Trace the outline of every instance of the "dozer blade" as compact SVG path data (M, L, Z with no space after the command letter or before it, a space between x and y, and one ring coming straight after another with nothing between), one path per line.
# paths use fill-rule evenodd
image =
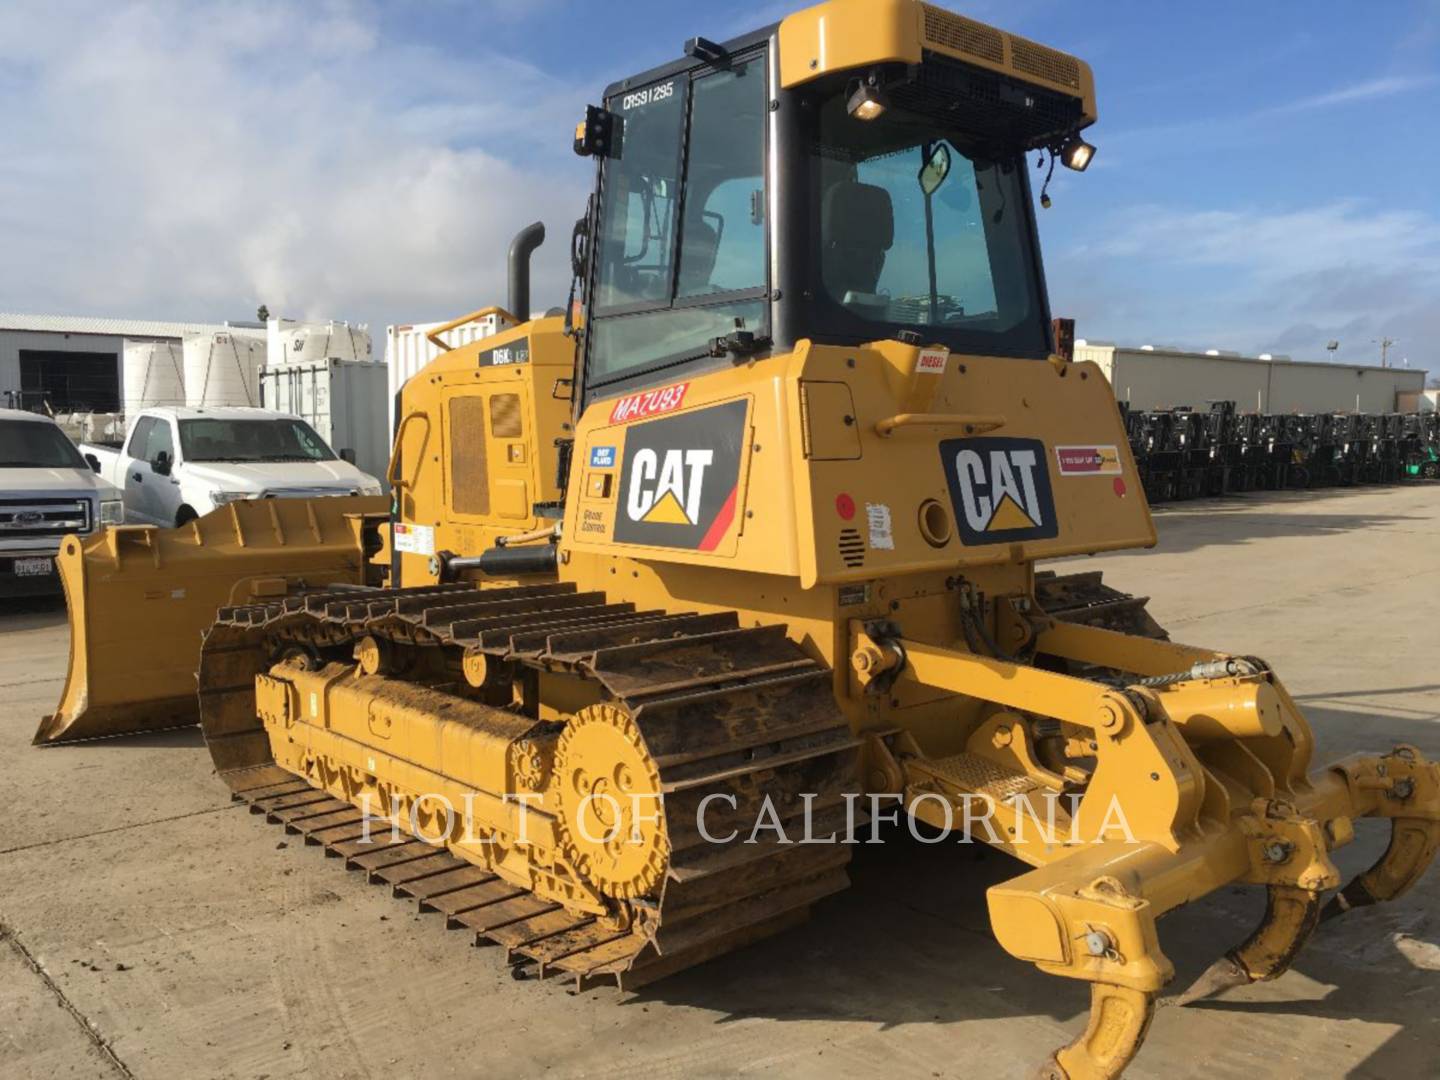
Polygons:
M63 542L57 562L67 601L70 630L69 667L56 713L44 717L33 740L36 745L142 732L195 723L199 719L195 683L202 637L222 607L281 599L293 592L339 584L362 585L365 579L366 527L386 518L388 502L380 497L342 497L307 500L239 501L173 530L142 526L111 528L87 538L69 537Z

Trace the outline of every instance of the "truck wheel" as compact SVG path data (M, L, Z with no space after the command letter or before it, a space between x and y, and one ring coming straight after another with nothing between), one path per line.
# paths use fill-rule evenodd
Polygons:
M182 505L176 513L175 527L181 527L198 518L197 512L191 507L187 505Z

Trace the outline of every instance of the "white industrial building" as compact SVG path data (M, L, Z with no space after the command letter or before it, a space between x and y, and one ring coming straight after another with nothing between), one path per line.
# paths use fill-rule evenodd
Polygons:
M1421 369L1304 361L1266 354L1252 357L1216 350L1197 352L1148 345L1130 346L1077 339L1074 358L1096 362L1111 382L1116 398L1134 409L1147 410L1183 407L1202 409L1213 401L1234 401L1239 411L1268 413L1288 413L1416 411L1416 399L1423 391L1427 372Z
M256 406L289 411L306 419L334 449L374 476L383 475L388 461L390 427L386 422L387 380L383 364L374 362L368 326L337 321L308 322L271 316L268 322L209 324L102 318L0 314L0 406L50 412L73 439L120 438L133 415L149 407L180 405L195 407Z
M0 314L0 407L45 408L57 413L87 412L114 413L124 411L124 358L127 345L157 344L172 345L178 350L184 337L226 335L259 340L262 363L266 331L262 323L211 324L105 318Z

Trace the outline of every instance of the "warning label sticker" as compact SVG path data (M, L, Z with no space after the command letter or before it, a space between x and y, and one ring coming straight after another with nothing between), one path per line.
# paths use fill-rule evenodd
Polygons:
M884 504L866 503L869 548L879 550L894 550L892 519L890 508Z
M400 523L394 523L393 528L393 547L396 552L428 556L435 555L434 529L430 527Z

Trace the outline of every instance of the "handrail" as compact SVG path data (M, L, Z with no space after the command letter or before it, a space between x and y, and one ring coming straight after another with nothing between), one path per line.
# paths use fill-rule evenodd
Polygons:
M450 351L456 347L440 339L441 335L466 324L477 321L491 315L499 315L515 325L523 321L504 308L498 305L490 305L446 323L427 332L426 338L443 351Z
M428 431L429 421L428 413L421 411L408 413L402 420L396 430L390 460L387 466L386 475L387 481L393 489L399 490L410 486L409 482L403 482L397 474L401 461L401 450L406 429L412 420L424 419Z
M903 413L877 421L874 429L883 437L889 437L901 429L912 428L961 428L964 435L980 434L1005 426L1006 417L995 415L923 413Z

